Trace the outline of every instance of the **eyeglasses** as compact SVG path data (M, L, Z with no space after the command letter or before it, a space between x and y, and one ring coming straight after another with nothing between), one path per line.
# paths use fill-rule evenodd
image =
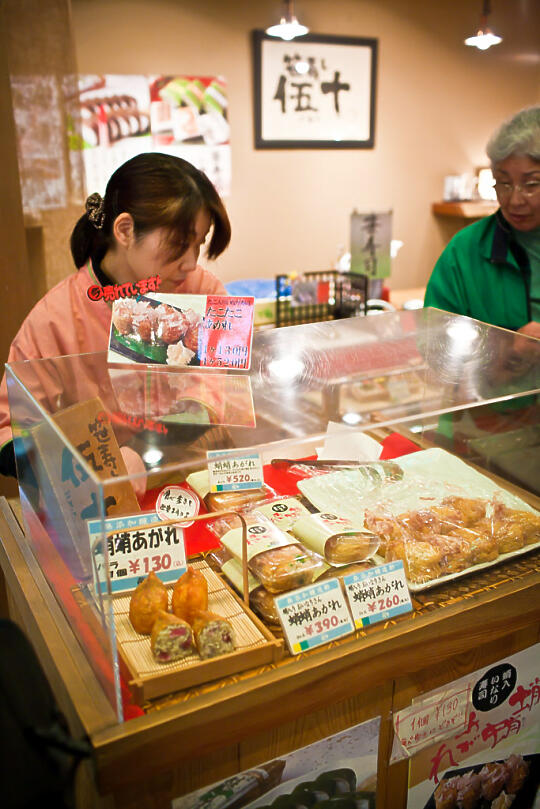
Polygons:
M527 198L533 198L540 190L540 181L533 181L522 184L514 184L498 181L494 183L495 191L500 198L509 198L515 190Z

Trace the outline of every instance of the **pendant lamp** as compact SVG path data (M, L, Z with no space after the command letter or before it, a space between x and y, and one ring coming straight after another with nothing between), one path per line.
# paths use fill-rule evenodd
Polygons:
M502 38L494 34L491 30L488 24L488 17L491 12L491 9L489 0L484 0L480 21L479 28L476 34L464 40L466 45L476 47L481 50L485 50L492 46L502 42Z
M283 12L279 23L266 29L266 34L289 41L296 37L305 35L310 31L307 27L299 23L294 13L294 4L293 0L285 0Z

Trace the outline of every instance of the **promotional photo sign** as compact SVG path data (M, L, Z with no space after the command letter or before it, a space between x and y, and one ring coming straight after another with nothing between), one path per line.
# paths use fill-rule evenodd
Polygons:
M140 363L165 365L173 367L197 366L212 368L232 368L245 371L250 367L253 320L254 297L206 295L182 295L153 293L143 296L122 298L113 302L109 344L108 361L112 363Z
M337 799L340 807L350 806L359 809L375 809L377 761L380 724L380 717L377 717L280 756L172 801L172 809L238 809L274 806L275 807L328 805L329 809Z
M395 715L396 743L411 757L407 809L433 809L437 806L460 805L451 802L458 793L467 795L467 805L474 809L482 807L533 807L540 783L540 643L448 684L413 701L413 706Z
M86 194L95 192L104 193L106 184L111 174L126 161L143 152L157 151L178 156L193 164L207 175L222 196L230 193L231 173L230 129L228 119L227 83L223 76L107 74L103 75L79 74L78 79L78 109L68 121L69 144L72 151L80 152L84 163Z
M195 368L177 368L167 371L134 364L128 367L118 368L109 367L108 372L115 399L115 407L109 415L114 424L127 424L136 431L149 430L165 434L182 425L233 425L251 427L256 425L250 376L242 373L213 373Z

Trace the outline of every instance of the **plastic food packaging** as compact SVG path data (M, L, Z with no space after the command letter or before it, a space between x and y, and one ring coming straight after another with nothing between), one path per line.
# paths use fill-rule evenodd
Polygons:
M337 567L328 565L322 574L318 576L316 581L322 581L334 578L338 578L342 582L344 577L353 574L365 571L376 565L375 561L368 561L350 564Z
M211 492L208 471L203 470L188 475L187 482L202 500L209 511L234 510L245 508L260 502L277 497L275 491L264 483L261 488L221 492Z
M321 557L307 549L290 535L280 530L265 515L253 511L250 516L257 521L247 527L247 560L248 568L270 593L281 593L311 583L321 571L324 563ZM242 561L242 528L235 528L226 532L221 538L222 543L237 560Z
M425 506L401 511L379 503L365 513L365 526L378 535L381 541L379 552L388 561L402 558L409 582L420 584L448 575L452 575L481 564L496 561L500 554L516 552L540 539L540 515L532 512L510 508L496 498L467 497L449 490L443 498L424 497Z
M310 511L303 505L297 497L289 497L285 498L280 498L259 503L255 505L255 510L269 518L271 522L283 531L290 531L295 524L301 517L309 515Z
M270 624L279 624L279 617L275 606L274 597L256 578L253 574L248 571L249 605L263 620ZM222 547L211 551L209 555L218 565L225 576L237 590L243 596L243 575L241 563L231 555L226 548Z
M328 563L335 566L361 562L377 553L380 541L378 536L364 528L355 528L350 520L331 513L319 513L317 514L307 514L301 517L296 521L291 530L305 545L323 556Z

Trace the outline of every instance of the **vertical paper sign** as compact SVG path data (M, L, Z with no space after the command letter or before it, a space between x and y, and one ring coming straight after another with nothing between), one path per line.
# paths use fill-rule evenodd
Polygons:
M254 297L232 297L208 295L206 305L206 310L202 326L199 331L198 354L201 366L212 367L225 367L241 369L249 369L250 364L253 323Z
M398 560L347 576L343 579L352 614L357 628L373 624L383 620L388 620L398 615L412 610L412 605L408 589L402 560Z
M320 583L310 585L282 595L275 598L275 603L291 654L297 654L329 642L355 631L338 579L330 579Z
M160 515L153 513L106 519L103 524L100 519L87 522L90 545L93 550L95 565L98 579L95 583L101 592L106 592L106 557L101 542L95 541L103 538L103 527L107 538L108 571L110 579L112 592L131 590L137 585L141 577L145 577L152 571L164 582L175 581L187 568L183 532L181 527L173 525L162 525Z
M392 211L375 213L363 214L354 211L351 215L351 272L364 275L371 279L381 279L389 276L391 268L391 252Z

